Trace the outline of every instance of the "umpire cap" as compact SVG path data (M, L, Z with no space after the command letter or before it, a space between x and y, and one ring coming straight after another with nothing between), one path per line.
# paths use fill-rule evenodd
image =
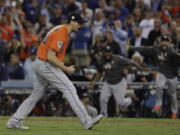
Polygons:
M87 21L81 14L77 12L75 12L71 13L68 17L68 21L70 22L71 21L75 21L79 23L80 25L86 23L84 22L88 22Z

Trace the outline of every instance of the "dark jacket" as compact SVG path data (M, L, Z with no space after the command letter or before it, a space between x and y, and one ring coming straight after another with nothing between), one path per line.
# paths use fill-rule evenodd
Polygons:
M24 79L24 72L23 65L19 64L15 64L17 65L14 65L9 68L9 71L8 75L10 79Z
M8 73L7 69L4 64L0 64L0 81L4 81L8 80Z
M150 46L150 45L147 39L143 38L141 40L141 45L144 46ZM133 46L135 46L135 41L136 41L135 37L130 39L130 43L129 44ZM128 53L128 58L130 58L131 59L134 53L134 51L133 50L129 50ZM149 60L150 61L148 57L144 56L144 62L148 64L149 64Z
M151 31L150 32L148 36L148 40L150 45L154 45L155 40L157 40L157 38L161 36L161 31L159 29L158 31L154 29Z

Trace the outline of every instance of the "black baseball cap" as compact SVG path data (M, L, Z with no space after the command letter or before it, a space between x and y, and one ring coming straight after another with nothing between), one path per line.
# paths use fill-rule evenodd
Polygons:
M80 24L83 24L88 21L79 13L75 12L73 13L71 13L68 17L68 21L76 21Z
M165 35L161 37L161 41L166 41L171 42L171 40L169 36Z

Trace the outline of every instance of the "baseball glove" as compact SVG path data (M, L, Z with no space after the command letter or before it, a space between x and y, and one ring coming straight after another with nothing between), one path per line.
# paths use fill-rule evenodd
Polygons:
M69 61L68 61L63 65L67 66L76 65L77 63L77 58L75 57L70 57Z

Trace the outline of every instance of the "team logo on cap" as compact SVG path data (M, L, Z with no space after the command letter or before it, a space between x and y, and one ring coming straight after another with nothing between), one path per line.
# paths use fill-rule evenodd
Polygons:
M63 44L63 42L62 41L58 41L58 47L61 48Z

